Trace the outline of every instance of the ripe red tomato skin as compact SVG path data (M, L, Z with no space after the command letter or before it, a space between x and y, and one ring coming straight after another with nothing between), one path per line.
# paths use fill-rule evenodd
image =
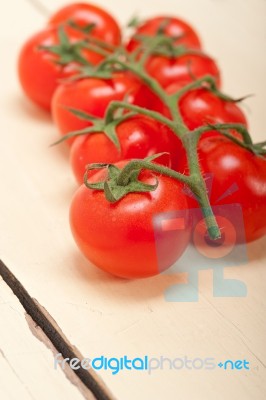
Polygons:
M211 137L203 138L199 143L198 150L202 174L211 174L212 180L210 198L211 206L224 205L225 215L230 221L230 215L226 216L226 204L240 204L242 209L245 232L245 237L243 240L243 232L239 232L240 242L251 242L265 235L266 233L266 159L255 155L249 151L237 145L228 139L217 133ZM196 200L188 199L189 207L192 208L198 207ZM226 196L223 195L234 185L236 190ZM239 229L236 225L235 230Z
M205 88L198 89L192 90L182 96L179 101L179 107L181 115L185 124L190 131L209 123L215 124L220 123L238 123L247 127L247 121L245 116L241 109L233 102L226 101L221 99ZM180 172L184 172L184 164L188 163L183 161L186 157L185 149L180 146L179 139L173 137L173 142L171 154L171 162L172 168ZM215 131L209 131L201 135L200 143L204 138L214 136L220 136L220 134ZM167 89L167 94L174 94L179 88L179 84L177 83L169 86ZM236 130L232 130L229 132L242 141L242 136ZM169 110L164 106L162 113L169 118L170 116Z
M222 123L238 123L247 127L247 121L245 115L236 103L223 100L207 89L202 88L200 89L192 90L183 95L179 101L179 107L184 122L189 129L192 130L209 123L215 124Z
M100 39L107 43L115 45L119 45L121 41L121 33L118 24L112 16L108 12L101 8L91 4L81 3L74 3L61 8L51 16L48 22L49 26L58 26L70 20L74 21L78 26L84 27L89 24L94 23L95 27L90 33L92 36Z
M21 50L18 61L18 73L20 82L26 96L41 107L49 111L51 106L51 100L54 93L61 80L69 77L77 72L77 64L73 63L63 66L56 64L57 56L44 50L40 50L39 46L45 46L58 45L58 28L48 28L37 33L27 40ZM85 58L92 63L97 64L103 58L95 53L85 50L82 53ZM75 42L80 40L80 35L77 33L70 36L67 30L67 34L71 42Z
M129 279L146 277L158 274L173 264L181 255L187 246L190 236L189 214L187 210L187 203L181 183L164 176L157 176L160 185L154 192L146 193L131 193L116 203L112 204L107 201L102 191L90 190L83 185L75 192L70 209L70 225L75 240L84 256L101 269L116 276ZM169 245L163 261L165 265L158 265L153 223L153 217L159 213L184 209L184 219L187 223L186 227L181 231L179 243L174 246ZM154 183L154 177L148 172L142 172L140 179L147 183ZM91 181L101 181L107 175L104 170L92 176ZM121 168L126 162L116 164Z
M167 19L169 22L165 29L165 34L171 37L183 35L183 37L177 40L176 44L186 45L187 47L201 49L201 44L198 36L192 27L184 21L178 18L174 18L169 16L162 16L160 17L156 17L149 19L137 29L135 34L140 34L145 35L154 36L158 30L165 19ZM134 51L139 45L139 41L135 39L133 34L133 36L127 44L127 50L130 52Z
M96 163L115 163L121 160L132 159L142 159L151 155L163 152L170 152L170 133L168 129L156 121L146 117L139 115L130 118L117 126L116 132L122 149L118 150L108 137L103 133L98 133L81 136L75 139L70 151L70 163L74 174L78 183L83 183L83 178L87 164ZM164 155L155 160L156 162L170 167L170 160L169 155Z
M91 125L89 121L80 119L74 115L64 107L70 107L84 111L99 118L103 118L106 110L110 102L114 100L123 101L128 94L127 102L145 106L145 99L142 98L140 91L142 90L140 81L128 72L114 74L112 78L107 80L96 78L87 78L79 80L75 82L64 84L59 86L54 95L52 102L52 113L53 119L61 134L64 135L72 131L83 129ZM75 139L70 139L67 143L72 144Z
M221 83L220 73L218 67L212 58L202 53L203 54L185 55L171 58L171 57L156 55L150 56L147 61L145 67L148 74L158 81L163 88L166 88L177 81L184 86L194 80L194 76L197 79L207 75L213 76L216 80L217 86L219 87Z

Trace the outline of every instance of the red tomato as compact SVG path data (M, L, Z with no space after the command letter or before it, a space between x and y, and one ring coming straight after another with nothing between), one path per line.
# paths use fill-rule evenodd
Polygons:
M215 78L218 86L220 86L220 73L218 68L213 59L202 53L189 55L184 55L177 57L169 57L157 55L150 56L147 61L145 67L147 72L160 83L163 88L165 88L176 82L183 86L193 81L206 75L210 75Z
M239 123L247 126L247 121L244 114L237 104L233 102L223 100L205 88L192 90L183 95L179 101L179 108L184 121L188 128L192 130L208 123L214 124L223 123ZM175 88L170 87L167 92L169 93Z
M170 152L170 139L169 130L156 121L146 117L139 115L130 118L120 123L117 127L116 132L122 149L118 150L108 137L102 132L93 134L85 135L76 138L71 148L70 157L71 166L78 183L83 183L83 178L87 164L96 163L115 163L121 160L131 159L141 159L162 152ZM169 156L165 155L156 160L159 163L169 166Z
M205 88L198 89L192 90L182 96L179 101L179 109L184 122L189 130L192 130L209 123L213 124L226 123L238 123L247 126L247 121L242 111L236 103L223 100ZM184 158L186 158L186 154L184 149L180 153L180 145L177 141L176 146L176 152L172 151L171 154L171 162L173 169L183 172L184 170ZM201 136L200 143L205 137L216 136L220 136L220 134L215 131L208 131ZM172 94L176 92L179 88L179 84L173 84L167 88L167 93ZM229 132L239 139L243 137L236 131L232 130ZM169 117L169 111L165 106L162 113ZM175 141L179 139L173 138Z
M183 192L183 185L167 176L156 175L159 183L156 190L148 193L130 193L116 203L111 203L107 201L103 192L98 190L91 190L82 185L75 194L71 204L70 213L70 225L75 240L79 248L86 258L103 270L120 277L127 278L141 278L158 274L172 265L182 254L186 248L190 237L190 219L188 211L186 198ZM173 238L171 230L167 228L167 217L163 218L162 213L183 210L179 230ZM147 171L143 171L139 178L143 183L154 184L155 176ZM95 182L102 181L107 173L103 170L92 176L91 181ZM126 162L116 164L121 168Z
M201 48L199 37L190 25L178 18L171 17L165 16L160 17L156 17L146 20L146 22L137 28L136 32L130 40L127 46L128 51L132 52L134 50L140 45L140 41L134 36L138 35L153 36L157 33L159 28L165 24L164 33L168 36L176 38L175 44L185 45L190 48Z
M72 75L77 72L78 64L72 62L66 65L60 65L57 63L59 59L57 55L46 50L40 49L39 46L55 46L59 45L58 28L49 28L38 33L31 37L24 45L20 53L18 63L18 70L20 82L26 95L34 102L45 109L49 110L51 105L51 99L55 90L59 84L59 81ZM100 56L96 53L83 49L81 52L82 56L90 63L95 64L102 60L102 56ZM67 29L67 35L71 43L75 43L81 40L81 36L77 33L70 36Z
M237 233L237 242L249 242L259 238L266 234L266 159L258 156L234 143L221 135L203 138L200 142L198 150L201 168L203 174L211 174L212 183L210 193L210 201L213 206L219 206L223 205L222 217L226 217L229 222L235 220L229 204L239 204L242 210L245 232L239 230L242 228L236 224L233 228ZM192 201L191 205L197 206L196 201ZM223 228L227 234L226 228Z
M91 4L85 3L76 3L65 6L52 15L49 21L49 26L57 26L62 24L71 20L80 27L83 28L93 23L96 26L88 33L93 36L100 39L108 44L119 45L121 41L121 34L120 29L116 21L111 15L101 8Z
M104 116L107 107L112 100L125 100L126 96L128 102L140 105L146 105L146 100L142 96L142 86L139 80L128 72L114 74L112 79L86 78L74 82L61 85L57 90L53 98L52 105L52 113L54 120L62 135L77 130L90 126L90 122L85 120L81 120L64 107L70 107L84 111L94 116L101 118ZM68 142L73 144L73 138Z

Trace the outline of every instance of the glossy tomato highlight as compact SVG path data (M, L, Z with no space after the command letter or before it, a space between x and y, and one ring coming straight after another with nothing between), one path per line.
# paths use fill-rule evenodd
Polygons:
M121 34L119 26L116 20L105 10L95 5L87 3L74 3L64 7L60 9L51 16L48 23L51 26L57 26L68 23L70 21L75 23L80 29L81 27L80 31L85 28L83 31L86 37L86 29L89 25L93 24L93 28L89 31L89 35L100 39L108 44L119 45L121 41Z

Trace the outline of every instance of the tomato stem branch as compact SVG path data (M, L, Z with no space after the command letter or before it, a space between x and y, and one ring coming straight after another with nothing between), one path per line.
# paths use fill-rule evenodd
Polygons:
M115 101L111 102L106 112L105 119L106 123L112 122L114 115L114 111L119 108L124 108L150 117L168 126L177 136L181 137L182 141L187 152L190 175L188 176L174 171L168 168L149 163L148 166L144 161L142 167L164 174L180 181L189 186L194 194L197 195L200 206L205 217L207 229L211 238L216 239L220 238L220 231L213 213L208 197L205 183L200 171L197 149L197 143L198 139L195 135L191 135L183 121L177 102L178 96L169 96L164 90L159 83L144 71L143 65L143 58L141 63L129 63L121 60L116 57L109 57L101 63L100 68L102 69L109 64L114 65L118 65L131 72L142 80L160 99L168 108L171 114L172 120L155 111L145 109L145 108L123 102ZM204 81L212 85L214 84L212 77L207 76L187 86L182 90L180 96L193 87L200 87ZM125 168L126 173L122 171L118 179L118 184L125 184L128 180L128 172L137 165L130 163Z
M148 170L162 174L175 179L187 185L197 197L199 202L202 209L203 214L205 218L207 229L211 239L215 240L221 237L220 231L211 207L210 206L209 199L206 190L204 181L202 177L198 176L198 172L196 171L197 174L188 176L177 172L158 164L152 163L148 161L142 160L133 160L124 167L119 174L116 182L118 186L125 186L128 184L133 173L142 169Z
M213 213L208 196L205 182L201 172L197 148L198 142L202 133L213 130L218 130L236 143L245 147L251 149L252 145L252 141L248 132L244 126L239 124L220 124L204 126L193 131L189 131L183 120L179 106L179 99L186 93L191 90L199 88L205 88L209 90L220 98L227 101L237 101L225 95L218 90L215 78L211 76L207 75L190 83L182 88L176 93L168 95L160 84L145 71L145 64L149 55L160 45L165 45L165 51L172 51L172 44L159 37L157 41L156 37L151 48L142 48L142 51L134 53L134 57L125 53L109 55L106 59L99 64L98 68L102 71L111 67L115 70L118 66L124 70L130 71L144 83L163 103L169 110L171 119L158 112L125 102L121 101L112 101L106 111L105 120L106 124L114 122L114 112L120 108L126 109L152 118L167 126L179 137L180 137L186 151L188 161L189 175L182 174L160 165L152 163L146 160L134 160L130 162L119 172L110 166L110 170L116 177L116 183L118 187L116 195L112 192L112 186L107 182L101 186L105 190L110 201L116 201L116 196L122 186L132 185L131 179L142 169L147 169L151 171L166 175L187 185L197 197L197 199L201 207L209 234L212 239L217 239L221 237L220 231ZM232 128L241 134L243 138L242 142L229 133ZM180 48L179 50L174 48L175 52L185 53L188 50ZM124 189L124 193L131 188Z
M142 169L144 169L160 173L161 174L171 177L180 181L188 185L190 185L190 183L189 176L179 173L167 167L165 167L159 164L152 163L148 161L142 160L133 160L128 163L121 171L119 175L117 180L117 184L121 186L125 186L129 183L130 175L135 171L139 171Z
M232 141L241 146L250 149L252 148L253 144L251 137L248 131L244 125L235 123L236 124L232 124L228 123L230 124L218 124L203 126L194 130L193 134L198 136L198 137L202 134L209 131L215 130L231 139ZM243 142L227 132L224 131L227 130L225 131L231 130L235 130L241 134L243 139Z
M114 64L119 65L127 70L131 72L138 77L150 88L152 92L156 94L159 98L169 109L177 127L180 131L187 130L183 123L182 119L180 115L177 110L176 103L174 107L173 100L167 94L160 84L148 74L144 70L143 66L137 62L133 63L129 63L125 61L120 60L116 58L110 57L105 60L101 65L101 68L108 64Z
M92 43L87 42L89 43L84 47L88 50L92 51L98 54L104 56L102 57L107 57L109 54L109 52Z
M164 116L158 112L154 111L138 106L121 101L112 101L108 107L105 115L105 119L106 123L110 123L114 118L114 113L117 109L121 108L129 110L134 111L142 115L144 115L154 119L166 125L171 129L174 129L174 125L173 121Z

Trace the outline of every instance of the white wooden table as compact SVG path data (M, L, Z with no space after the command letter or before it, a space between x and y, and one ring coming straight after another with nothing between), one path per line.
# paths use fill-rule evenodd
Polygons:
M218 361L246 359L250 364L250 370L201 369L155 370L150 374L142 371L122 371L116 375L103 370L93 375L100 388L120 400L150 399L217 400L231 399L262 400L266 398L266 302L265 298L266 276L265 238L248 245L248 263L224 269L225 277L243 281L247 288L247 296L242 298L213 298L212 270L200 271L199 276L199 302L166 302L163 293L168 286L186 279L185 275L163 275L140 281L123 281L105 274L88 263L78 251L72 238L68 223L68 207L76 186L68 164L68 150L62 146L48 148L56 137L56 130L48 115L28 102L21 93L16 76L16 60L20 46L27 37L44 25L46 19L29 0L10 0L2 4L0 32L1 46L1 111L0 172L1 179L0 214L0 257L28 292L43 307L40 315L48 315L55 329L61 329L71 349L73 344L83 356L130 357L177 357L202 358L211 357ZM131 3L121 0L99 1L98 4L108 8L123 24L138 10L142 16L161 14L176 14L192 23L201 35L206 51L215 57L221 67L225 91L235 96L252 93L256 95L246 100L244 106L250 122L250 131L257 141L265 140L266 59L265 54L266 27L265 22L266 0L158 0L150 1L136 0ZM6 283L0 277L0 400L21 399L95 399L75 373L54 368L54 354L58 353L40 327L37 327ZM61 0L45 0L45 6L51 11L65 3Z

